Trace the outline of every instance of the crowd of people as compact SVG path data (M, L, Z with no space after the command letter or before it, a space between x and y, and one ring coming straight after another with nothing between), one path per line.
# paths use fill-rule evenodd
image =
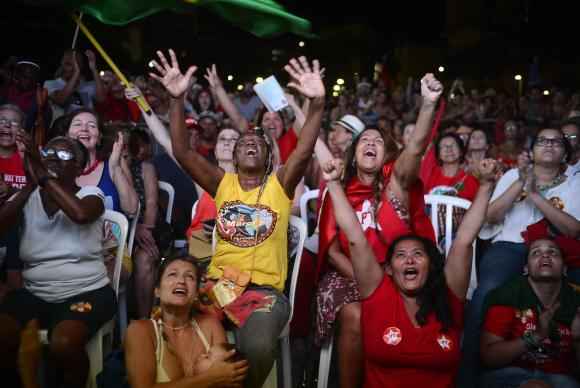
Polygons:
M122 350L130 387L262 387L279 355L278 340L292 312L288 296L290 216L300 214L300 198L309 190L318 190L318 198L309 207L308 233L318 235L318 246L303 249L290 341L304 352L294 356L294 386L309 385L306 362L331 338L336 337L336 365L331 383L342 388L423 386L444 387L580 387L580 202L574 199L580 192L580 93L557 89L545 97L539 85L531 85L521 97L490 88L482 93L456 80L448 89L431 72L403 84L363 81L331 98L325 84L323 66L317 59L292 58L284 68L289 80L284 90L288 107L269 112L248 83L238 92L226 90L215 64L205 70L203 80L195 77L197 66L181 63L172 50L158 51L147 74L132 76L130 85L123 85L116 74L100 69L93 51L66 50L53 80L40 80L40 64L24 59L7 64L0 72L0 369L9 386L38 387L39 358L45 356L44 380L49 387L83 387L90 372L85 347L94 334L120 312L106 257L109 236L103 218L106 209L121 213L134 225L134 248L126 247L121 283L127 294L130 323L124 336L114 343ZM461 198L470 202L469 209L453 209L451 237L433 227L431 211L445 224L446 212L426 207L425 194ZM158 182L168 182L175 190L170 226L165 220L166 203ZM48 329L48 349L41 353L36 332ZM478 284L472 296L467 293L474 262ZM446 255L445 240L453 241ZM472 261L474 241L477 260Z

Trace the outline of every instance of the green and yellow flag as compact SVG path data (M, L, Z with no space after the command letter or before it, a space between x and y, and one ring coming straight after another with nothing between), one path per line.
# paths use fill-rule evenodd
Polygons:
M284 7L271 0L65 0L65 4L70 8L93 16L103 23L114 25L125 25L163 10L182 11L197 6L206 8L219 15L230 23L250 32L259 37L269 37L288 32L303 36L314 36L310 31L311 25L309 21L287 12Z

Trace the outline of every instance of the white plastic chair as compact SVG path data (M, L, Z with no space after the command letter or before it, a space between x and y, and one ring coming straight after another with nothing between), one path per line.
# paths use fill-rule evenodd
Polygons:
M118 308L119 326L121 342L123 340L128 324L127 292L127 284L122 284L124 285L120 285L118 295ZM128 232L127 241L127 251L128 255L132 257L133 252L136 229L139 217L141 211L141 207L140 202L138 202L137 211L130 223Z
M290 216L289 225L289 237L292 236L292 230L298 233L298 237L293 245L289 246L288 253L288 257L295 256L294 263L292 269L288 293L288 297L290 305L290 314L287 322L279 337L282 363L283 388L292 388L292 368L290 342L289 333L290 335L290 324L292 320L296 290L300 268L301 259L307 234L307 226L301 218L294 216ZM276 362L274 365L268 377L262 388L272 388L277 387L276 368ZM214 227L212 242L212 248L215 253L215 249L217 236L216 227Z
M164 181L158 181L158 185L160 190L162 190L166 192L168 196L168 200L166 213L165 218L166 222L170 224L172 219L172 213L174 204L175 194L175 190L173 186L169 183Z
M112 349L113 334L115 323L115 317L102 326L86 345L87 354L90 362L89 377L87 383L87 388L97 388L96 377L103 369L103 360ZM122 213L111 210L105 210L103 217L104 221L109 221L118 225L121 232L117 249L113 274L113 278L111 284L115 292L117 298L119 294L119 284L121 272L123 256L128 234L128 220ZM42 343L48 344L48 337L47 330L40 330L39 335Z
M318 199L320 189L315 189L304 192L300 199L300 217L307 227L308 229L309 221L308 215L309 211L308 205L309 201ZM316 229L312 235L307 235L305 243L305 248L314 254L318 254L319 241L319 237L318 232Z
M443 207L445 216L444 234L445 238L444 243L444 252L447 257L453 241L453 212L455 208L467 210L471 205L471 201L457 197L444 195L435 195L431 194L424 197L426 205L431 207L430 216L436 237L436 241L439 241L439 234L440 228L438 214L439 207ZM468 290L466 297L469 301L477 285L476 258L476 240L474 240L472 250L472 265Z

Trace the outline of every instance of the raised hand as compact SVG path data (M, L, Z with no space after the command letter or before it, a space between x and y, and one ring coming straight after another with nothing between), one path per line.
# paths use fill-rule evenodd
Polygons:
M120 130L117 134L117 140L114 142L111 154L109 159L109 163L111 167L115 168L120 166L120 160L124 145L124 140L123 135L121 131Z
M204 77L208 82L210 86L211 89L217 89L223 86L221 80L218 75L216 65L212 64L211 68L206 68L206 73Z
M532 163L528 152L526 151L522 151L518 156L517 165L518 163L518 168L519 178L522 182L526 181L529 174L533 173L532 170Z
M129 100L135 100L139 97L143 97L143 93L141 91L136 85L132 84L129 85L129 86L124 89L125 98Z
M319 61L314 59L312 63L312 68L305 57L301 56L298 60L292 58L289 63L284 68L289 74L292 79L287 85L309 98L325 97L325 89L322 78Z
M536 334L538 334L542 340L548 337L550 333L549 332L550 323L552 320L555 313L560 306L560 302L558 302L548 308L544 309L539 315L536 329Z
M432 73L425 74L421 80L421 94L424 100L429 102L436 103L443 91L443 86L441 82L436 79Z
M477 167L477 174L481 183L495 183L498 178L499 170L497 161L493 159L485 159L481 161Z
M338 159L331 159L322 166L322 175L324 180L328 182L337 180L341 179L343 171L344 165L342 160Z
M197 70L197 66L190 66L184 75L180 70L176 55L172 49L169 50L171 65L167 60L164 54L160 51L156 51L161 65L155 60L151 61L158 74L150 73L148 74L162 84L173 98L183 97L188 90L191 84L191 80L193 73Z
M96 57L93 51L91 50L87 50L86 49L85 54L88 60L88 65L91 71L96 71Z

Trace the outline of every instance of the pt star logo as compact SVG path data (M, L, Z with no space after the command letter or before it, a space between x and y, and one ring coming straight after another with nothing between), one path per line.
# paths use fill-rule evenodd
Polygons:
M383 335L383 339L385 343L392 346L396 346L397 345L401 342L402 338L402 334L399 328L395 327L388 327L385 331Z
M356 212L357 217L362 228L364 233L368 228L370 228L381 230L379 226L375 223L374 214L374 208L372 204L369 200L365 200L361 206L361 210Z
M452 343L451 339L450 339L444 335L442 335L437 338L437 341L439 345L443 351L450 351L452 348Z

